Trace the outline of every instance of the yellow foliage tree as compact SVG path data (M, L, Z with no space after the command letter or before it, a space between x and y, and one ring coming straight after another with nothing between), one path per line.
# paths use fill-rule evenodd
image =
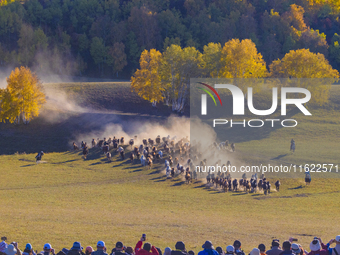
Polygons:
M320 9L326 5L328 5L330 6L332 10L332 14L339 14L340 10L340 1L338 0L307 0L307 1L311 8L318 9Z
M337 81L339 77L339 72L333 68L325 58L323 54L310 52L309 49L300 49L298 50L292 50L281 59L274 61L270 66L270 76L274 78L298 78L290 81L291 86L306 87L312 94L311 104L322 105L328 101L331 84ZM307 80L301 78L324 78L322 79Z
M131 86L133 90L141 97L146 100L151 101L155 107L157 102L162 101L164 97L163 95L164 89L162 85L160 71L160 67L162 58L162 54L158 51L154 49L149 50L151 51L145 50L143 51L140 58L140 69L137 70L134 75L131 79Z
M222 67L220 71L219 77L228 78L258 78L267 77L268 73L266 68L266 64L261 54L257 52L256 46L250 39L246 39L241 41L238 39L232 39L226 43L222 49L222 55L221 57Z
M1 90L0 95L0 121L3 122L8 121L11 123L16 123L18 124L22 122L27 123L35 117L37 117L42 106L46 102L45 95L42 90L42 85L36 74L31 73L30 69L25 67L24 67L14 69L7 80L8 84L6 88Z
M202 54L194 47L187 47L182 49L179 45L170 45L163 54L162 69L162 79L166 86L166 105L171 101L173 111L182 112L188 100L190 87L190 78L199 77L202 71Z
M266 66L266 64L261 54L257 52L256 46L250 39L246 39L241 41L238 39L232 39L226 43L222 49L221 58L221 68L219 74L219 78L228 78L228 82L230 82L237 86L245 92L247 87L253 87L253 93L257 93L261 88L261 83L258 78L263 78L268 76L268 72ZM255 78L257 79L248 79L250 78ZM242 78L240 79L234 79L236 78Z
M218 78L219 73L221 68L221 58L222 48L220 43L212 43L212 42L203 47L203 55L202 55L204 67L207 76L209 76L213 78Z
M313 53L308 49L300 49L296 51L292 50L288 53L281 59L275 61L269 66L270 70L270 76L276 78L339 78L339 72L331 67L330 63L325 58L323 54L317 53Z

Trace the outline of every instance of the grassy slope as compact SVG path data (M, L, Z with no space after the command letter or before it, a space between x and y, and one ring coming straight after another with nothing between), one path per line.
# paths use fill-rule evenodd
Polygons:
M262 194L224 193L206 187L200 183L189 185L183 184L182 179L165 180L163 174L155 172L159 166L152 170L142 169L137 165L131 165L115 157L112 163L106 163L103 156L95 149L91 149L89 160L83 161L78 153L69 152L48 154L42 159L48 162L36 165L33 161L34 155L1 156L2 163L0 185L2 232L20 243L30 242L36 247L41 247L44 242L50 242L59 249L71 245L73 241L80 240L83 245L95 245L96 240L103 239L111 248L118 239L133 246L141 233L146 233L152 243L163 248L174 245L177 240L184 240L188 247L198 251L202 242L206 239L210 239L217 245L227 246L236 238L243 240L245 249L249 251L253 247L264 241L268 245L272 237L284 239L292 235L297 236L302 244L307 244L312 236L320 236L327 240L338 234L338 227L334 223L340 220L337 201L340 189L338 180L314 180L311 187L304 187L302 179L285 179L281 190L266 198Z
M243 241L243 246L247 252L263 241L269 247L271 237L277 237L283 240L294 234L306 248L312 236L320 236L326 241L338 234L339 206L338 200L340 188L338 179L313 179L312 186L304 187L302 179L282 179L282 189L268 197L258 194L226 194L207 188L200 183L186 185L179 179L166 181L162 174L130 165L115 158L112 163L106 163L103 156L97 151L91 150L89 160L83 161L78 153L65 152L75 129L87 129L81 125L72 124L86 120L90 115L76 116L57 125L45 123L42 119L38 119L26 127L18 126L10 129L5 125L0 125L1 139L1 153L15 152L18 144L23 151L39 151L42 145L48 144L49 152L58 151L43 156L47 163L36 165L34 161L35 154L22 155L0 156L0 197L2 234L23 244L30 241L38 251L45 242L50 242L58 249L65 247L70 248L74 241L79 240L84 245L93 245L100 239L104 240L110 249L117 240L133 246L142 233L146 233L149 241L163 248L169 245L172 249L177 240L184 240L188 247L198 251L205 240L210 238L216 246L220 245L224 247L237 238ZM315 159L335 161L339 159L339 112L328 110L326 114L320 110L311 121L307 120L298 131L285 131L278 129L261 135L259 140L248 138L237 144L237 155L246 161L253 162L308 162ZM98 108L107 108L117 110L116 106L125 105L120 110L127 109L133 113L130 118L125 116L126 121L139 117L143 120L159 120L159 116L168 115L161 111L153 112L145 103L132 98L127 87L122 85L118 94L111 96L117 83L95 85L95 90L92 84L60 84L68 93L81 95L81 102L86 105L90 102ZM297 142L297 152L293 155L287 155L275 160L270 159L286 154L292 134ZM136 100L136 106L132 105L129 100ZM293 116L302 121L303 116ZM120 104L113 106L119 98ZM13 135L20 135L18 141ZM310 137L305 141L307 132ZM326 144L320 150L320 144ZM287 148L281 145L287 143Z

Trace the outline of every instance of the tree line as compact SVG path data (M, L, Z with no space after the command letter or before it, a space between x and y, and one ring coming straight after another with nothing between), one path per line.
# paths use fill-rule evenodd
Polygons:
M211 42L223 45L232 39L249 39L254 42L267 67L274 61L282 58L291 50L305 48L314 53L322 53L335 69L339 69L340 59L340 19L340 2L336 0L174 0L30 0L24 1L0 0L0 66L27 66L39 70L49 70L54 73L128 78L138 67L138 61L142 51L154 49L161 52L165 51L170 45L175 44L183 48L193 47L202 52L205 45Z
M182 112L185 106L189 104L190 78L226 78L230 79L239 78L326 78L328 80L320 80L318 84L308 84L311 82L301 80L295 85L301 87L306 87L314 94L310 102L313 105L322 105L327 102L329 97L330 85L338 80L339 76L339 72L331 66L323 54L319 53L314 53L307 49L292 50L285 55L282 59L277 59L270 64L268 69L261 53L258 53L255 43L248 39L241 40L237 39L232 39L224 44L223 48L220 43L210 43L204 46L202 53L194 47L187 47L183 48L175 43L171 45L162 53L154 49L143 51L140 58L140 67L131 78L131 86L133 91L146 100L150 101L155 106L157 102L164 102L166 105L171 106L173 111ZM237 85L242 89L249 85L247 81L247 84L238 83ZM258 87L253 90L260 89L258 82Z

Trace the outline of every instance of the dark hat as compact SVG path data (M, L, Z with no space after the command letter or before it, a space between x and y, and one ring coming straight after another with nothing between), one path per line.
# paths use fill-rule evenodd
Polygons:
M233 245L235 248L235 250L241 247L241 242L239 240L235 240Z
M187 252L189 253L187 254L191 255L195 255L195 252L191 250Z
M119 242L117 242L115 247L120 249L123 248L123 243L118 241Z
M207 249L214 249L213 244L212 246L212 242L207 240L202 246L202 248Z
M82 248L80 242L74 242L74 243L71 249L74 250L83 250L83 246Z
M290 250L291 248L291 243L288 241L284 241L282 245L283 250Z
M216 251L220 254L224 253L223 252L222 248L220 247L216 247Z
M280 245L279 240L278 239L274 239L272 242L272 246L275 247L275 246L279 247Z
M182 241L178 241L175 246L175 248L182 251L185 250L185 245Z
M264 244L260 244L258 247L258 248L260 251L261 252L265 252L266 248Z

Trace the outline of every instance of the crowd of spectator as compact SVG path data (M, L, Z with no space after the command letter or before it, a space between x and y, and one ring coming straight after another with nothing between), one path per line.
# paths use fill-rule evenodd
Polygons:
M124 246L122 242L117 242L115 246L110 252L107 248L104 241L98 241L95 249L88 245L84 250L80 242L74 242L72 247L69 249L64 248L58 252L56 252L49 243L44 244L43 251L39 252L35 251L30 243L27 243L23 251L19 250L18 243L14 242L7 244L4 236L0 245L0 255L195 255L195 252L191 250L187 251L184 242L178 241L175 245L175 249L173 250L169 247L164 248L164 252L159 248L146 241L145 235L140 239L137 243L134 249L130 246ZM314 238L309 245L309 249L302 247L299 243L293 242L298 240L290 237L289 240L283 242L281 247L280 241L277 238L272 241L270 249L267 249L263 243L254 248L250 251L249 255L340 255L340 234L334 239L332 239L325 245L320 238L314 237ZM216 250L211 241L206 241L202 246L202 251L198 252L198 255L247 255L242 249L240 240L235 240L233 245L228 245L225 250L221 247L216 247ZM335 247L331 248L331 244L335 244Z

